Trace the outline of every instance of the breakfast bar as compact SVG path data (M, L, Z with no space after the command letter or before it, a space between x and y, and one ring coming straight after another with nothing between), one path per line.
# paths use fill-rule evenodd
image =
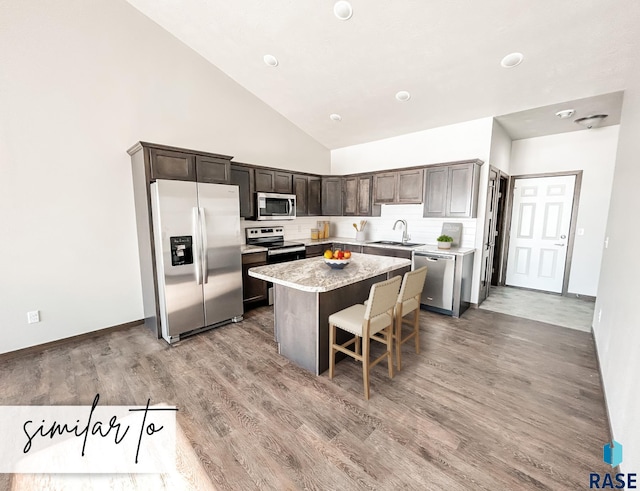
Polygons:
M317 375L328 369L329 361L329 344L328 317L333 313L357 303L362 303L367 299L372 285L406 269L412 263L408 259L353 253L349 264L342 269L331 269L320 256L312 258L251 268L248 274L253 277L274 283L274 334L280 354L302 367Z

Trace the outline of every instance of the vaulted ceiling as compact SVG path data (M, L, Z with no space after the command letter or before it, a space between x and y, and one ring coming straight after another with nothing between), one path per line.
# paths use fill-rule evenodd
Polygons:
M518 113L548 106L553 109L570 100L576 113L572 120L593 111L611 114L605 124L617 124L622 96L600 96L625 89L640 50L640 3L636 0L486 0L482 1L462 0L352 0L353 16L344 22L333 15L333 0L242 0L235 2L219 0L127 0L138 9L325 146L332 149L464 121L501 115L513 139L576 129L571 119L565 122L567 130L548 127L543 118L555 119L554 114L537 110L522 117ZM502 68L499 61L512 51L524 54L524 61L515 68ZM407 102L396 101L395 94L403 89L412 95ZM267 66L262 58L268 54L278 58L278 67ZM329 118L333 112L343 117L338 123Z

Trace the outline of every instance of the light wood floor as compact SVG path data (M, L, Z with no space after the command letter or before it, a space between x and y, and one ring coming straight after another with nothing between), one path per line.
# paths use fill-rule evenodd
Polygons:
M384 362L372 370L370 402L362 398L361 367L349 359L337 364L335 380L313 376L279 356L273 341L272 309L266 306L249 312L244 322L197 335L173 347L152 338L143 327L111 332L97 338L48 349L40 354L10 359L0 357L0 404L90 404L97 392L101 395L100 404L140 404L166 402L179 406L178 420L215 488L237 490L264 489L389 489L487 489L581 489L588 486L589 473L611 471L602 462L602 445L609 439L602 393L591 335L492 312L469 309L460 320L425 312L421 313L421 354L414 354L409 342L403 349L403 370L389 381ZM9 476L0 475L0 489L5 489Z

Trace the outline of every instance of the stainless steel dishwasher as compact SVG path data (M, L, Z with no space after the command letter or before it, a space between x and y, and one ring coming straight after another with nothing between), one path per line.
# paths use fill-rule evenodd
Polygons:
M453 311L455 271L455 265L456 257L452 254L429 252L416 252L414 254L415 269L419 268L423 266L427 266L427 274L424 287L421 298L421 304L448 311Z

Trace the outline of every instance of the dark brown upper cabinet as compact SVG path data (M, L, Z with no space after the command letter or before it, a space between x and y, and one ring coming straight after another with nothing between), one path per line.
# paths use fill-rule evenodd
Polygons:
M381 204L388 204L403 203L410 204L423 202L423 169L409 169L392 172L386 172L374 174L374 203Z
M230 177L230 161L232 157L223 155L186 150L154 144L140 142L141 147L148 149L150 171L149 180L164 179L218 183L229 183Z
M432 167L425 170L425 186L424 217L432 217L473 218L477 216L477 198L481 161L463 163Z
M272 192L289 194L292 193L292 173L280 171L279 170L255 168L255 187L256 192Z
M266 169L255 168L255 192L275 192L275 171Z
M230 179L230 160L206 156L196 155L196 174L198 182L221 183L229 183Z
M358 180L356 176L347 176L343 178L343 210L342 214L345 216L350 216L357 215L358 209Z
M158 148L149 148L150 162L150 176L152 180L161 179L196 181L196 174L195 155L178 151Z
M293 193L296 197L296 216L308 216L308 210L309 206L308 198L309 194L308 189L308 176L302 175L293 175Z
M342 216L342 177L322 177L322 215L327 216Z
M411 169L397 172L398 185L397 198L398 203L423 203L423 169Z
M395 203L397 198L397 172L385 172L383 173L378 173L374 175L374 202L382 204L387 203Z
M343 179L343 215L348 216L370 216L374 215L379 216L380 207L373 204L372 199L373 179L373 175L357 175L355 176L345 176ZM374 207L378 211L374 214Z
M318 216L322 215L322 179L319 177L308 176L308 216Z
M254 195L255 191L254 176L254 171L253 167L236 164L235 163L230 165L230 183L239 186L240 216L246 218L250 219L255 217L255 204Z
M282 172L275 170L274 173L274 192L279 193L292 194L292 174L288 172Z

